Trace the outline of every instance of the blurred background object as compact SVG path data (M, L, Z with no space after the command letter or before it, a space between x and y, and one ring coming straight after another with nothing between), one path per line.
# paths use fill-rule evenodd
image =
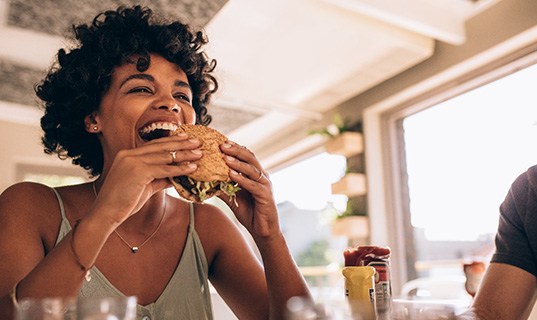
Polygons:
M482 279L484 275L486 270L486 266L485 262L481 261L471 261L463 264L463 268L466 279L465 284L465 288L468 293L474 298L476 294Z

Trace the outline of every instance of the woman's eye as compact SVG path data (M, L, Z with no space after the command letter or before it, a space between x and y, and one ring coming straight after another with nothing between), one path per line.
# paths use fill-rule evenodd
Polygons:
M176 94L175 97L176 99L180 99L185 101L189 103L191 102L190 97L188 95L182 94Z
M138 87L134 88L128 91L130 93L150 93L152 92L149 88L145 87Z

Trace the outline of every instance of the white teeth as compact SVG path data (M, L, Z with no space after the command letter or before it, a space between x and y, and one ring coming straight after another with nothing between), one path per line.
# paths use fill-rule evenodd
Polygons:
M153 131L158 129L165 130L175 131L178 127L177 125L172 123L166 122L156 122L144 127L140 131L141 133L146 134Z

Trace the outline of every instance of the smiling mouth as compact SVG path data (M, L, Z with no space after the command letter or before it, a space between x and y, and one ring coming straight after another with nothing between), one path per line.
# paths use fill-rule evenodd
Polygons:
M139 135L141 139L147 142L156 139L170 136L178 127L176 124L167 122L155 122L144 127L139 130Z

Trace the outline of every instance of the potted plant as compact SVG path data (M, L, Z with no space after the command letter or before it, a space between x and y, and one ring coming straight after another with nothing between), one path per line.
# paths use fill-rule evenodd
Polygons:
M367 216L366 203L366 196L360 196L354 197L348 199L346 210L337 216L332 223L332 234L339 236L346 236L350 241L354 239L361 239L359 240L367 239L369 235L369 221Z
M363 152L363 139L361 131L361 123L357 123L351 124L349 120L336 113L333 118L333 123L320 130L314 130L310 132L313 134L319 134L329 138L325 144L325 148L328 153L335 154L339 154L344 156L347 158Z
M362 126L360 122L352 124L348 120L335 113L332 124L323 129L310 132L314 134L320 134L329 138L325 143L325 150L329 153L343 155L347 160L347 168L344 176L337 182L332 185L332 193L346 195L348 199L346 210L338 215L334 220L332 224L332 234L347 237L349 243L360 242L367 242L369 235L369 221L367 216L366 193L367 192L365 170L363 154L363 147Z

